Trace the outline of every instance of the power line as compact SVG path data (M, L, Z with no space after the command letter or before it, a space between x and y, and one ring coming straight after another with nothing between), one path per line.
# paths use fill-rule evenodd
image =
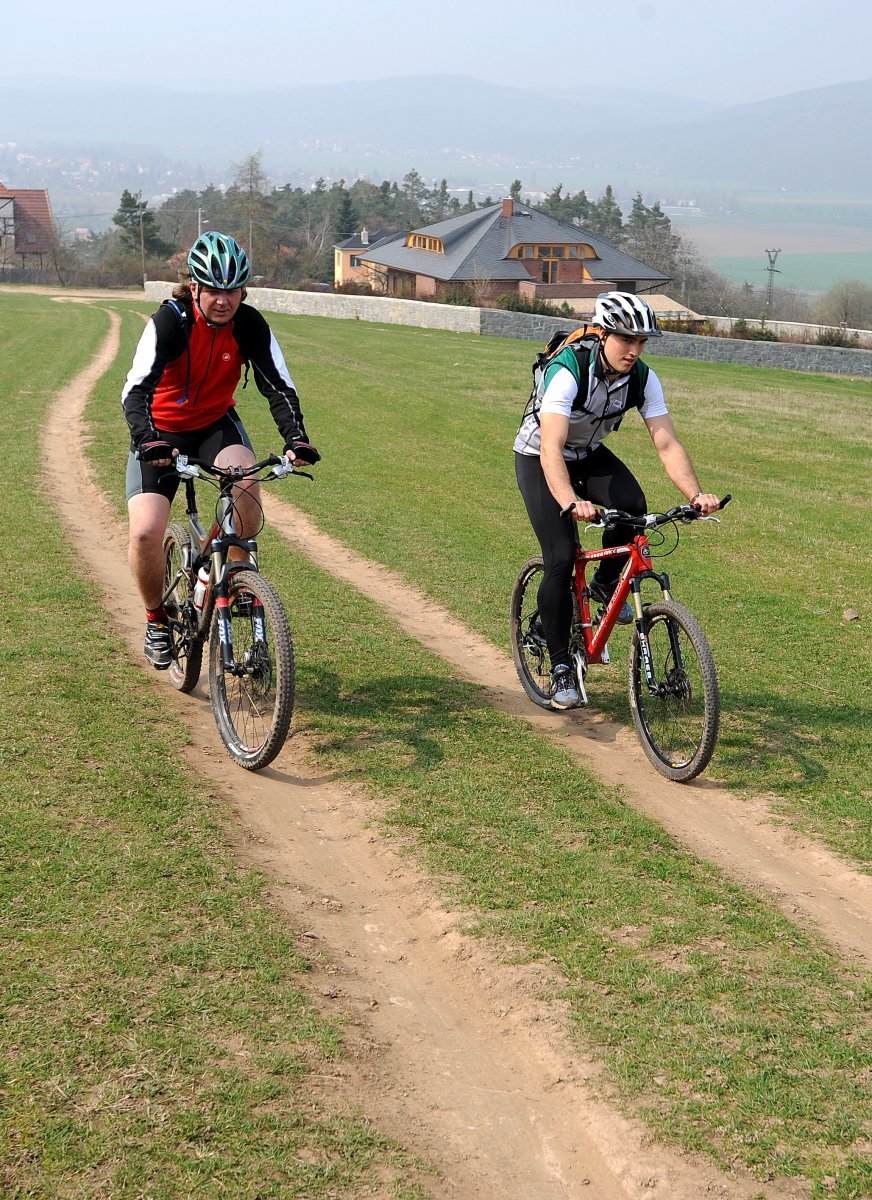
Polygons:
M774 286L774 273L780 273L779 269L775 267L776 258L781 252L780 248L771 250L767 249L765 251L768 257L769 265L766 269L769 276L767 295L766 311L768 316L771 310Z

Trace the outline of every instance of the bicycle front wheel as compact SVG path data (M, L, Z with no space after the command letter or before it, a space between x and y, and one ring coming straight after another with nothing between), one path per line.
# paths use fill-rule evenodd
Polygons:
M509 617L511 646L515 666L523 688L529 698L542 707L551 708L551 682L549 655L539 616L537 594L543 571L543 559L537 556L527 561L518 573L511 596Z
M201 671L203 647L202 638L197 635L191 588L191 579L182 562L191 562L190 538L187 530L181 524L173 523L168 527L164 540L165 569L164 598L172 639L172 661L167 673L170 681L175 688L184 693L190 692L197 684Z
M646 755L660 773L676 782L686 782L696 777L709 763L717 738L720 713L720 697L716 671L709 646L697 621L687 609L671 599L646 606L644 617L653 675L650 683L646 677L642 646L638 630L634 630L629 652L629 696L634 725Z
M232 574L229 584L228 606L222 609L216 604L210 633L209 679L211 703L222 740L234 761L248 770L260 769L272 761L281 749L289 732L294 700L295 665L291 634L282 603L273 586L255 571L241 570ZM228 664L225 658L227 651L232 661Z

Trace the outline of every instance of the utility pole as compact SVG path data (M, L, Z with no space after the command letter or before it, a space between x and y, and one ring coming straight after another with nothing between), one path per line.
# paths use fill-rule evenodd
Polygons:
M144 213L146 204L140 201L139 208L140 239L141 247L141 259L143 288L147 281L145 251L144 224Z
M197 208L198 224L198 239L202 233L203 223L203 219L208 220L208 218L203 212L202 208Z
M768 319L770 314L773 296L774 282L774 274L781 271L775 267L776 260L781 251L780 248L771 250L767 249L765 251L768 257L769 263L767 270L769 277L767 295L766 314Z

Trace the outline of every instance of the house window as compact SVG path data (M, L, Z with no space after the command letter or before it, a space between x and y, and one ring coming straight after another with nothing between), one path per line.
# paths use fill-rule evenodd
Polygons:
M556 283L557 281L559 265L556 260L546 260L542 262L542 281L547 284Z
M418 234L409 234L406 243L407 247L421 249L436 253L444 253L444 249L440 239Z
M354 255L350 255L350 266L353 268L361 267L363 265L360 258Z

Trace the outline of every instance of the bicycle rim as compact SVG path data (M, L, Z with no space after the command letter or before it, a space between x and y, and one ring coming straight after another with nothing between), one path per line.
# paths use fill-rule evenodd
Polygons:
M237 670L225 669L219 625L222 618L216 605L210 638L209 679L212 707L223 742L234 761L248 770L260 769L272 761L282 748L288 734L293 710L295 669L292 640L282 602L272 585L255 571L237 571L231 578L227 609L233 661Z
M549 655L539 620L537 594L543 571L543 562L540 556L529 560L521 569L516 579L511 596L509 617L510 637L514 662L521 683L528 697L542 707L551 708L551 680Z
M634 724L647 757L664 776L679 782L686 782L694 778L708 765L717 739L720 713L720 699L716 672L710 649L698 623L688 610L673 601L662 601L646 607L645 619L654 677L653 691L646 680L639 634L634 632L629 651L629 695Z
M201 671L203 647L202 639L197 636L192 610L191 578L183 568L183 550L185 560L190 564L190 536L182 525L173 523L168 527L164 541L165 568L164 601L168 616L172 640L172 661L167 673L170 682L178 691L189 693L197 684Z

